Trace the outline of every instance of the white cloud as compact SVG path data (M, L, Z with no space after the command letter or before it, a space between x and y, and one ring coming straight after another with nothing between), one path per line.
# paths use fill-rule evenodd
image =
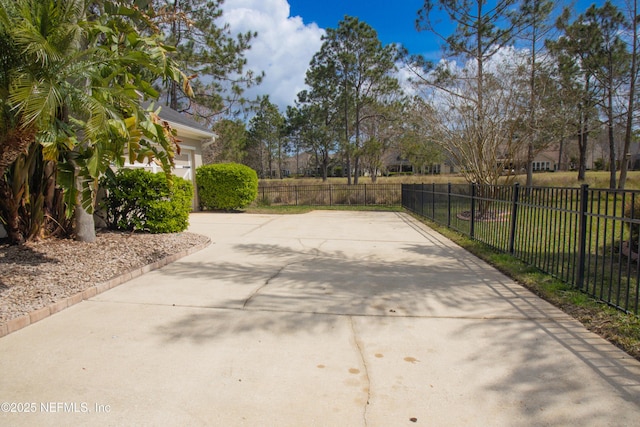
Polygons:
M272 102L279 106L283 113L287 105L293 105L297 93L305 88L304 79L309 63L313 56L321 47L321 38L326 32L315 24L304 24L301 17L289 17L290 9L287 0L226 0L223 6L223 20L229 24L232 32L239 33L250 31L258 31L258 37L253 41L251 50L246 53L249 68L257 72L265 71L266 75L262 84L247 91L246 95L250 97L268 94Z

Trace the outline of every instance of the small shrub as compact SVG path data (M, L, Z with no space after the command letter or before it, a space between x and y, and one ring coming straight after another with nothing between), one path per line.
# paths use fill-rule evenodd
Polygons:
M201 208L206 209L227 210L240 209L246 207L257 197L258 191L258 178L256 172L252 169L244 165L231 163L224 163L201 166L196 171L196 180L198 187Z
M106 190L106 196L103 203L106 213L106 221L108 226L113 229L133 231L147 231L153 233L168 233L184 231L188 226L188 221L193 193L192 183L180 177L172 177L171 186L164 173L154 173L140 169L121 169L115 175L114 179L103 179L102 184Z

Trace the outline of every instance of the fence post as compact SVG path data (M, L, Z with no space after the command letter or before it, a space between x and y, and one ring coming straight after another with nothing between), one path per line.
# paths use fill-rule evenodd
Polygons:
M432 185L432 197L431 195L432 201L432 219L435 223L435 182L433 182Z
M294 186L295 192L295 206L298 206L298 186L296 185Z
M509 253L513 255L514 253L514 248L516 229L517 218L519 198L519 193L520 187L519 183L514 183L511 219L509 241Z
M420 214L421 216L425 216L424 209L424 188L425 184L421 182L420 187Z
M448 185L447 204L447 228L450 228L451 224L451 195L452 185L449 181Z
M332 206L332 196L333 192L332 189L332 185L329 185L329 206Z
M364 184L364 205L367 206L367 184Z
M580 198L579 227L578 246L578 268L577 287L579 290L583 290L585 275L586 253L587 225L587 215L586 215L588 207L588 194L589 184L581 184Z
M471 187L471 210L470 231L470 238L473 239L475 234L475 202L477 191L476 184L472 182Z

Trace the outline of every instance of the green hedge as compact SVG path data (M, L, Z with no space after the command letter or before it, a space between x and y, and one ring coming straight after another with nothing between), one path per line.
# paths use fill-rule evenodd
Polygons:
M136 230L154 233L168 233L184 231L188 226L189 214L192 208L193 188L191 182L179 177L171 177L172 185L170 185L164 173L154 173L140 169L121 169L115 175L114 179L103 179L101 183L107 192L103 203L106 213L106 222L110 228L115 229L132 231Z
M196 179L200 201L201 209L228 210L239 209L247 206L257 197L258 191L258 180L257 173L252 169L244 165L232 163L224 163L201 166L196 171Z

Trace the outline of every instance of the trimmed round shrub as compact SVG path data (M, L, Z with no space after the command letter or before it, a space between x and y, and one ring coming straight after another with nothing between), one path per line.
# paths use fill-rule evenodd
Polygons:
M257 173L249 167L244 165L232 163L223 163L202 166L196 169L196 179L200 201L201 209L226 210L240 209L247 206L257 197L258 191L258 180Z
M193 188L191 182L179 177L172 176L170 183L164 173L154 173L140 169L120 169L113 179L103 178L101 185L107 190L103 203L106 215L106 221L109 228L130 231L146 231L152 233L170 233L184 231L188 226L189 214L192 206Z

